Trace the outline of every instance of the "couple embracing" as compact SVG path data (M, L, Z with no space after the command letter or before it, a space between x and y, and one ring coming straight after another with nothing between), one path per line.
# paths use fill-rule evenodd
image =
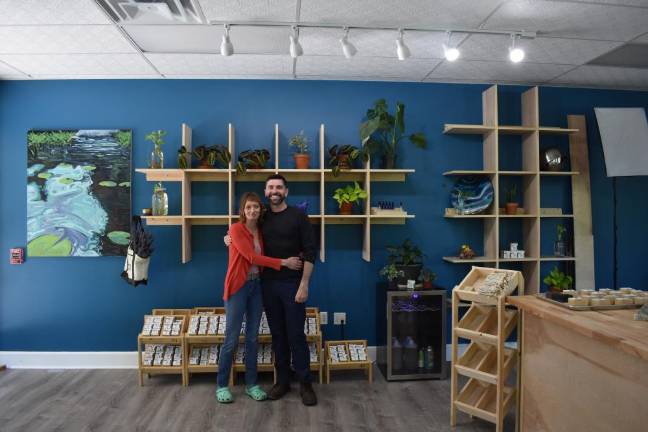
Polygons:
M224 288L224 298L227 321L225 341L221 350L217 380L217 400L222 403L232 402L233 398L228 383L233 353L238 345L239 336L244 316L246 321L245 346L245 370L246 394L258 402L266 399L277 400L290 391L290 369L291 361L300 384L301 401L306 405L316 405L317 399L311 384L309 350L304 332L305 312L305 303L308 297L309 282L315 258L315 240L307 215L296 207L288 206L285 200L288 194L287 182L283 176L277 174L267 177L264 194L270 203L267 210L256 193L247 192L240 199L240 221L231 226L225 241L229 246L229 262ZM257 333L264 308L271 332L277 378L277 382L267 393L257 385Z

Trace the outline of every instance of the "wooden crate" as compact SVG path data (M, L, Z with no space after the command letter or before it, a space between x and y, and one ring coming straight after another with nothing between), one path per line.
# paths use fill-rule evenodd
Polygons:
M191 313L191 309L153 309L151 314L154 315L182 315L189 316Z
M139 385L144 386L143 378L145 373L149 376L157 374L178 374L182 376L182 385L187 386L187 377L185 364L187 360L185 356L186 348L184 334L187 328L187 322L186 315L146 315L145 317L172 317L181 320L180 331L180 335L146 335L141 332L138 336L138 367ZM152 366L144 365L142 358L142 347L148 344L152 344L175 345L180 346L183 354L182 366Z
M372 369L372 363L368 355L367 344L367 340L341 340L337 341L326 341L326 347L325 351L326 361L326 384L330 383L330 374L331 370L351 370L355 369L360 370L364 370L368 377L369 383L372 383L373 378ZM367 361L357 361L351 360L349 344L363 345L367 356ZM329 350L334 346L342 346L348 360L346 361L334 361Z
M225 308L223 307L194 307L191 311L192 316L193 315L204 314L225 314Z
M478 285L491 273L497 272L510 273L513 277L509 285L510 295L517 289L518 295L524 295L524 280L522 275L519 271L486 267L481 267L473 266L470 271L462 281L454 288L453 292L456 292L460 300L478 302L484 304L497 305L497 297L487 296L479 293L477 289Z
M497 386L492 384L485 384L476 379L470 379L462 389L455 402L458 408L471 415L493 423L498 423L497 402ZM505 414L515 403L515 396L516 390L509 387L505 387L503 393L502 409Z
M274 366L274 352L272 352L271 357L271 363L257 363L257 372L273 372L273 383L277 382L276 370ZM245 363L235 363L233 360L233 372L231 376L232 384L234 381L236 373L245 373ZM239 344L239 346L244 343L242 340ZM261 347L262 343L259 344L259 350ZM234 355L234 361L236 354L236 349Z

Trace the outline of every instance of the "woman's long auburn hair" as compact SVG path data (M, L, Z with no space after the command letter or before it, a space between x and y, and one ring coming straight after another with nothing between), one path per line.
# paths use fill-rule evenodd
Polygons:
M261 227L265 210L264 206L259 195L253 192L247 192L242 195L240 201L239 210L240 222L245 224L247 220L245 214L244 210L247 202L250 201L258 203L260 207L260 213L259 218L257 224Z

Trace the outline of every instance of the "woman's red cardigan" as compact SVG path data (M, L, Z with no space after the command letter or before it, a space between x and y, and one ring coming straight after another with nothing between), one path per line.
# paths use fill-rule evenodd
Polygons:
M281 259L263 256L264 247L261 232L259 231L259 241L261 248L261 255L255 252L253 235L242 222L237 222L230 227L229 232L231 239L231 244L229 248L229 257L228 268L225 280L223 300L226 300L243 286L247 280L248 273L250 268L253 264L259 266L259 271L264 266L279 270L281 269Z

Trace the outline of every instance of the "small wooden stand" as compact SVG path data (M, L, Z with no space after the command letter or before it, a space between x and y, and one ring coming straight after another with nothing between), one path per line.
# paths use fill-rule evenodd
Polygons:
M360 370L364 370L368 378L369 383L373 382L372 363L368 356L367 347L367 340L341 340L339 341L327 341L325 353L326 357L326 383L330 384L330 374L331 370L352 370L356 369ZM364 361L358 360L351 360L349 344L363 345L368 359ZM346 354L348 361L334 361L330 353L330 346L342 346Z
M186 366L187 359L185 358L186 351L184 334L186 333L188 322L185 314L180 315L157 315L160 316L171 316L182 320L180 335L168 336L154 335L156 336L138 334L138 351L139 385L143 386L144 382L143 378L144 374L152 375L155 374L178 374L182 376L182 385L187 386ZM167 344L180 346L183 353L182 365L178 366L148 366L143 364L142 353L142 347L146 344Z
M514 277L509 288L517 288L518 294L524 294L524 279L519 271L474 267L459 285L454 288L452 295L452 318L453 322L452 341L451 394L451 426L455 427L457 410L496 424L496 432L502 432L504 418L511 407L518 404L517 389L504 385L514 365L518 366L518 376L517 385L519 385L519 359L518 350L505 348L504 344L518 322L518 310L506 309L506 293L496 297L480 295L476 287L491 273L496 271L512 273ZM458 341L460 337L471 341L467 350L460 358L458 354ZM463 317L459 321L459 305L460 301L473 303ZM459 392L458 388L458 374L467 377L468 381Z

